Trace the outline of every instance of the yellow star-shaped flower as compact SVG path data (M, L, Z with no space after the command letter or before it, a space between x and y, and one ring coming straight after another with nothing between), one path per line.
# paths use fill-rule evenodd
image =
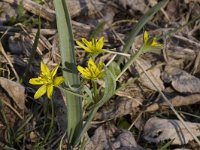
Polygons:
M154 49L162 49L163 47L163 45L158 43L157 42L156 38L154 37L149 37L149 36L147 31L145 31L143 35L143 44L145 51L151 50Z
M105 50L107 49L103 49L104 43L104 37L101 37L98 41L98 39L91 38L93 39L90 41L88 41L84 38L82 38L82 42L78 41L76 41L76 44L82 48L87 52L94 54L98 54L99 53L107 51Z
M83 66L78 65L77 68L80 73L81 73L84 78L91 80L97 80L99 78L103 77L104 73L104 72L103 68L104 64L103 62L100 62L97 66L94 61L90 56L90 58L88 62L88 66L85 68L81 67Z
M47 93L47 97L50 99L51 99L53 91L53 87L58 85L62 83L64 81L64 77L62 76L55 77L56 74L59 67L59 65L57 65L51 72L49 69L46 64L45 65L42 61L41 63L41 67L40 65L41 71L41 75L40 73L39 77L30 79L29 82L30 84L37 85L42 85L36 92L34 96L34 99L38 99L39 98L46 93Z

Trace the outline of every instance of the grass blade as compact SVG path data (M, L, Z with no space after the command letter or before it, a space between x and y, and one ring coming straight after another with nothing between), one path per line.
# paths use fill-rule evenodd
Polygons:
M38 29L36 33L35 38L32 49L28 63L28 64L25 70L23 75L22 76L21 80L20 78L20 83L22 83L25 77L26 77L29 70L34 59L37 49L37 48L39 41L40 36L41 22L39 17L39 22Z

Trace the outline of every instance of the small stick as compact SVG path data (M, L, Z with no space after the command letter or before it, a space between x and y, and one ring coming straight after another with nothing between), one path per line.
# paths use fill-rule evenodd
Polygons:
M3 47L1 41L0 44L0 53L2 53L5 58L10 66L13 72L14 73L17 80L18 81L19 81L19 77L12 63L6 53Z
M8 103L2 99L0 100L13 111L20 119L24 119L23 118L18 111L14 108Z

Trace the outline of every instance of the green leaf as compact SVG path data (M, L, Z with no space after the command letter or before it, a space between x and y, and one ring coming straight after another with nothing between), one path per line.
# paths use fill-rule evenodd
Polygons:
M70 84L71 86L76 88L80 87L80 81L76 67L75 52L73 34L72 35L71 19L68 10L67 5L65 0L54 0L54 2L56 13L57 25L59 37L61 55L63 70L63 74L65 81L66 85ZM64 94L66 98L67 113L67 117L68 123L67 130L69 146L70 148L72 145L72 139L76 139L76 135L77 133L78 135L82 128L82 99L78 96L73 95L68 92L65 92Z
M95 38L96 39L99 33L103 30L106 23L107 22L103 21L99 23L94 31L93 30L90 36L90 39Z
M93 108L89 113L87 117L86 121L82 129L82 131L78 137L77 140L74 141L74 145L78 144L81 139L85 133L88 129L92 120L99 108L105 104L114 94L115 93L116 85L115 79L113 75L110 71L111 70L107 69L105 75L105 89L104 94L102 98Z
M37 32L35 36L35 38L32 49L29 60L28 59L28 64L24 72L24 75L23 73L21 80L20 78L20 83L22 83L24 79L27 75L27 74L31 67L31 65L35 57L35 56L37 49L37 48L39 41L40 36L41 22L39 17L39 23Z
M114 61L111 62L113 63L110 63L108 67L109 69L116 78L120 73L121 71L119 64Z

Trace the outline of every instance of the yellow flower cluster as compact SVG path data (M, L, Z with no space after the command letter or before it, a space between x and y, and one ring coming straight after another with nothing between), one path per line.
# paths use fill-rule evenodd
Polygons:
M103 49L104 43L104 37L101 37L98 41L98 39L91 38L93 39L90 41L89 41L84 38L82 38L82 42L84 43L79 42L81 41L76 41L76 44L82 48L87 52L94 54L98 54L106 51L106 49Z
M88 63L87 67L83 68L83 67L79 65L77 66L77 70L82 74L82 78L83 77L90 80L96 80L103 77L104 73L103 66L104 68L104 63L101 61L96 65L94 60L91 56L88 61ZM76 41L77 45L78 45L82 48L87 52L91 53L92 55L101 53L106 51L106 49L103 49L104 43L104 37L99 38L101 39L94 39L93 37L91 41L87 41L85 38L82 38L82 43L78 41Z
M54 86L58 86L60 84L64 81L64 77L63 76L55 77L56 74L59 67L59 65L57 65L51 72L45 63L41 62L41 73L38 78L33 78L29 80L29 83L35 85L42 85L36 92L34 96L35 99L37 99L46 93L48 98L51 99L53 91ZM87 67L83 67L79 65L77 66L77 70L81 73L84 78L91 80L96 80L103 77L104 73L104 63L101 61L96 65L94 60L91 56L88 61ZM76 41L77 44L87 52L91 53L93 55L108 51L105 49L103 49L104 43L104 37L99 38L101 39L96 39L92 38L90 42L84 38L82 38L82 42L78 41ZM143 51L146 52L152 49L160 49L164 46L161 44L157 43L156 38L152 37L149 37L148 33L145 30L143 37Z
M40 77L35 78L31 78L29 81L30 84L37 85L42 85L36 92L34 96L34 99L38 99L39 98L46 93L47 93L47 97L50 99L51 99L53 91L54 86L56 86L60 84L64 81L64 77L62 76L55 77L56 74L59 67L59 65L57 65L51 72L49 69L46 64L45 65L42 61L41 63L41 67L40 65L41 73L39 76Z
M104 65L102 61L97 65L95 64L94 60L90 57L89 61L88 62L88 67L84 68L82 66L78 65L77 68L80 73L81 73L84 78L91 80L97 80L99 78L103 77L104 71L103 72L103 67Z
M157 41L155 37L149 37L148 33L146 30L143 35L143 49L146 51L154 49L160 49L164 46L161 44L157 43Z

